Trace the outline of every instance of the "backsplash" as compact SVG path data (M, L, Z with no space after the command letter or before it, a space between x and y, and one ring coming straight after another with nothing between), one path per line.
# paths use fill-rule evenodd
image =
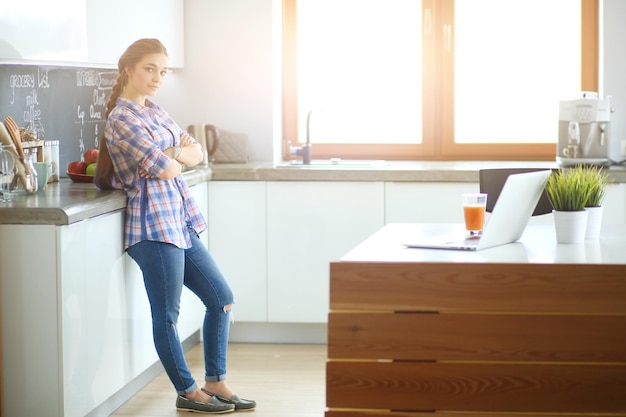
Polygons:
M105 106L117 76L117 71L112 69L66 66L6 64L0 64L0 121L10 115L20 127L28 128L37 139L46 141L59 140L60 174L65 177L66 168L69 162L80 159L85 150L97 147L104 127Z

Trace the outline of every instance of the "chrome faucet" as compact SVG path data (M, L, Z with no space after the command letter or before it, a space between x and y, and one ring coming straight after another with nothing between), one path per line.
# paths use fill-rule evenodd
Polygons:
M296 147L289 145L290 155L297 155L302 157L302 165L310 165L312 158L312 148L310 140L310 121L312 110L307 113L306 136L306 141L301 147Z

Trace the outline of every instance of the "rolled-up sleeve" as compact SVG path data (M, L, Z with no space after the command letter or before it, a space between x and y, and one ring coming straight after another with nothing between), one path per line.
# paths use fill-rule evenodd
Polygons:
M156 130L151 130L143 121L129 112L123 112L120 114L112 115L109 119L108 126L114 146L118 146L124 155L131 155L134 162L140 167L157 178L171 163L171 159L163 153L160 145L164 138L157 137L162 133ZM133 170L131 161L126 161L125 168L128 170Z

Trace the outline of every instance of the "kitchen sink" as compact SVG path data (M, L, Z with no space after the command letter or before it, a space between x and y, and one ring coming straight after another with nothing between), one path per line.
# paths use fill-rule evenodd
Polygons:
M310 164L303 164L301 160L286 161L276 166L278 168L314 169L346 169L369 168L382 167L387 163L383 160L345 160L338 158L333 158L325 160L312 160Z

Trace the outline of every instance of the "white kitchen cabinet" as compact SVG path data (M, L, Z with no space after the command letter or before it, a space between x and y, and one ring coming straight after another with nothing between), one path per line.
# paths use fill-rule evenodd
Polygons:
M103 1L81 0L58 0L45 7L43 2L6 2L0 15L0 25L6 33L2 33L6 45L0 45L0 59L16 59L78 63L103 64L116 67L119 57L131 43L140 38L158 38L167 47L169 58L169 66L173 68L182 68L184 64L184 17L183 0L111 0ZM30 29L28 37L23 34Z
M55 226L0 225L1 305L2 309L4 416L63 416L62 394L63 395L60 345L61 341L57 282L56 278L58 266L56 248L57 235ZM32 392L35 386L39 401L24 401L25 393Z
M267 225L268 321L278 323L327 323L329 304L329 263L337 260L352 248L384 225L384 186L382 182L267 182Z
M192 195L205 219L208 217L208 183L202 183L189 187ZM202 233L201 232L200 237L201 241L208 247L209 237L206 231Z
M235 295L235 304L233 312L236 321L251 322L264 322L268 321L267 306L267 269L266 256L267 252L266 235L266 183L261 181L232 181L226 182L210 181L208 202L209 248L218 265L230 283Z
M426 223L463 223L463 216L460 195L465 192L478 192L478 183L431 183L409 182L385 182L385 223L409 222ZM626 224L626 184L609 184L604 202L603 224ZM553 217L550 213L546 215L535 216L530 219L529 224L553 224ZM489 213L486 218L488 222Z
M616 183L607 185L607 191L603 203L603 216L602 223L606 225L617 224L626 224L626 183Z
M109 0L105 1L87 1L86 7L87 23L86 27L88 44L88 61L92 63L101 63L117 65L118 59L130 44L140 38L158 38L167 48L170 68L182 68L184 64L184 19L183 0Z
M133 377L157 360L154 353L149 348L150 336L145 337L145 333L127 313L127 291L132 294L138 291L132 279L128 283L132 288L127 288L124 266L125 258L122 247L123 216L121 212L83 221L58 228L60 309L62 337L61 352L62 356L63 378L64 415L70 417L84 415L112 395ZM141 305L142 314L150 314L142 294L137 294L134 302ZM128 360L135 349L145 353L139 362ZM138 310L136 304L131 310ZM106 245L101 241L106 237ZM133 340L129 344L129 334Z
M153 343L150 309L141 272L136 264L123 250L123 210L65 225L0 225L0 262L2 269L3 380L11 382L3 384L6 416L46 416L83 417L98 408L101 415L108 415L139 388L135 381L143 381L159 362ZM189 339L201 328L205 309L196 296L185 288L182 295L178 331L181 342ZM203 213L207 215L207 185L203 183L190 188ZM37 390L37 401L24 401L24 393L31 391L35 385ZM205 233L200 236L206 244L208 237Z
M338 259L385 224L404 222L447 223L463 223L460 196L463 192L478 192L478 183L381 182L301 181L210 181L209 186L209 248L234 288L237 299L235 314L237 321L275 324L287 323L326 323L328 310L329 278L329 263ZM626 224L626 184L610 184L605 201L604 224ZM532 217L531 223L552 223L552 215Z
M124 261L121 245L122 213L116 212L64 226L46 225L0 225L0 249L2 268L3 345L5 358L4 381L12 381L4 386L5 410L7 415L83 416L119 389L139 371L140 364L127 360L126 349L129 337L141 337L135 332L136 324L126 318L124 306L134 301L125 290ZM31 390L36 384L39 401L24 401L24 392ZM130 349L141 349L141 340ZM144 351L142 355L150 359L150 352ZM38 385L33 381L47 381Z
M478 183L461 182L457 183L405 182L385 182L385 223L392 223L460 223L464 223L461 201L461 194L480 191ZM536 224L553 222L551 215L532 217L529 223ZM488 212L486 218L487 222L490 216Z
M461 203L461 194L465 192L478 192L478 183L440 183L418 182L385 182L385 223L400 223L405 222L428 223L440 223L463 222L463 215Z

